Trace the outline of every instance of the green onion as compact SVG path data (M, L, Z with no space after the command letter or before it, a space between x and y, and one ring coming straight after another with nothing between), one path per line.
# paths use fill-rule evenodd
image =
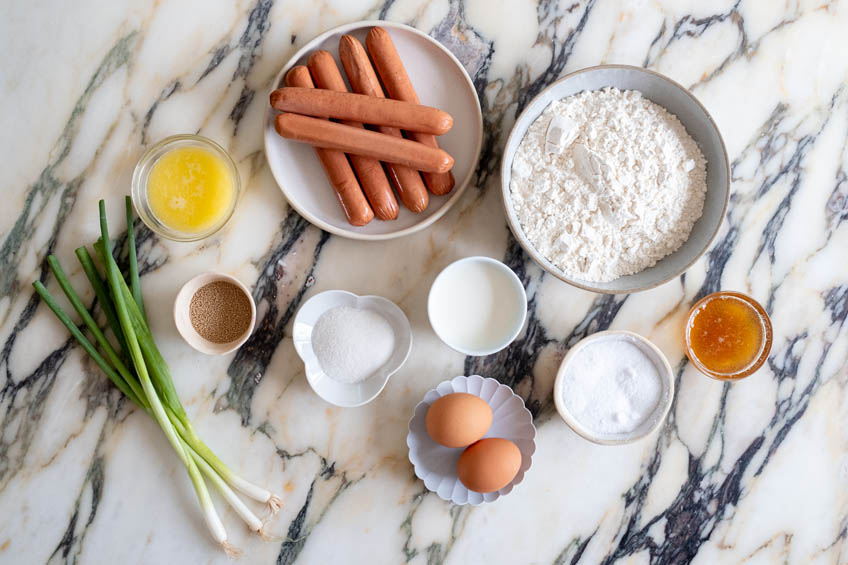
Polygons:
M107 281L112 294L118 319L126 340L128 350L144 393L150 405L152 414L186 468L197 494L208 527L214 539L226 549L229 547L226 532L215 509L196 463L188 454L170 421L151 381L120 285L122 278L120 271L111 253L104 253L104 266L107 276ZM111 249L105 210L105 202L100 200L100 214L101 236L105 251Z
M127 351L125 339L117 318L117 315L111 302L104 281L100 276L94 263L86 247L82 246L74 251L95 293L96 297L101 309L104 313L110 328L115 336L122 351Z
M55 301L49 292L39 280L33 283L36 292L66 327L83 348L87 352L119 390L139 406L143 406L138 398L102 356L98 353L94 347L74 323Z
M48 264L60 287L94 339L93 344L62 309L40 281L33 283L36 292L118 389L157 422L188 472L211 534L231 557L239 551L228 543L225 529L213 505L203 475L210 481L251 530L264 536L263 523L241 500L233 489L249 497L269 505L273 516L281 506L281 498L233 473L197 435L178 397L167 365L156 345L146 319L141 294L135 241L132 232L132 202L127 198L129 286L112 255L104 202L100 201L101 238L93 244L107 277L104 283L92 257L84 246L76 249L76 254L119 347L114 347L74 290L56 257L48 256Z
M150 370L150 374L156 388L166 405L172 408L176 417L184 424L186 432L183 437L217 472L231 486L243 494L268 505L272 514L276 514L281 506L281 500L266 489L253 484L232 472L198 437L184 411L173 384L168 367L155 344L151 333L141 318L141 312L132 302L129 289L124 282L120 280L121 291L128 306L141 348Z
M141 291L135 242L133 211L132 201L130 196L126 196L125 201L127 228L127 243L129 263L129 271L133 298L146 322L143 299Z
M90 314L85 308L81 300L71 286L69 281L55 256L51 254L48 258L48 263L58 283L74 309L83 320L85 324L94 336L96 341L104 351L108 360L133 393L136 403L143 407L148 405L145 396L138 385L138 381L133 377Z

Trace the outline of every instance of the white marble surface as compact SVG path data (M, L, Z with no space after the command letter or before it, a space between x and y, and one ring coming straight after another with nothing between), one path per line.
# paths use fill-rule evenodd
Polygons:
M174 373L178 390L201 435L243 475L280 491L285 501L267 542L248 534L235 515L216 499L232 541L243 549L245 563L848 563L848 410L846 358L848 354L848 2L791 0L579 2L457 0L208 2L29 2L20 0L0 7L1 184L0 230L0 563L225 563L226 558L207 535L186 473L154 423L122 399L30 291L33 279L48 279L45 257L52 250L70 267L74 248L96 237L96 201L105 196L116 219L135 163L145 146L171 133L198 132L224 144L237 160L248 190L233 220L217 237L199 244L168 243L140 230L144 294L157 340ZM580 291L542 274L519 250L505 227L496 172L502 145L517 112L540 89L565 72L612 61L647 66L684 83L709 108L723 133L732 159L733 196L726 220L712 251L679 279L637 296L602 296ZM480 93L486 124L485 150L473 185L451 213L423 233L387 243L359 243L326 236L289 210L264 163L261 137L265 90L285 59L310 37L340 23L379 17L410 23L438 38L465 63ZM425 490L409 465L404 441L409 413L428 388L447 377L475 372L511 385L526 399L538 425L537 454L522 484L495 504L476 508L452 506ZM577 339L603 328L636 330L664 349L677 373L678 394L667 423L657 435L626 447L596 447L570 432L554 411L550 390L558 360ZM386 296L402 306L414 327L415 346L409 361L375 402L358 409L335 409L310 391L290 338L291 317L305 298L330 287ZM471 253L502 258L520 274L529 292L531 317L519 340L501 355L467 359L439 343L426 322L425 293L440 267ZM769 364L744 382L728 385L704 378L683 360L682 319L695 298L719 288L747 291L768 307L776 329ZM224 270L252 285L259 307L257 334L240 353L219 359L198 355L179 339L169 311L181 282L208 268Z

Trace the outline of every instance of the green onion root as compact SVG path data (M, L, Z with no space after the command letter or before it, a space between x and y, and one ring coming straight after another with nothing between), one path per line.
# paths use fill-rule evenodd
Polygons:
M260 532L263 526L263 522L249 509L220 476L204 459L188 446L185 446L188 450L198 467L207 477L219 491L223 497L227 502L245 522L250 530L256 532Z

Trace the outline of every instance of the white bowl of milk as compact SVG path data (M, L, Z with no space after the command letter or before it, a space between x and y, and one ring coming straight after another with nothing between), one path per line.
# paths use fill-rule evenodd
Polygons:
M434 331L443 342L454 350L469 356L481 356L493 354L508 346L517 336L524 324L527 311L527 300L525 290L519 278L508 266L492 258L481 256L472 256L451 263L437 277L431 287L428 299L428 314L430 323Z

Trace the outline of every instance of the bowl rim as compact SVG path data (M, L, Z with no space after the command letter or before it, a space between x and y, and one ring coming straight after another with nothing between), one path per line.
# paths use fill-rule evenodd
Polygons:
M507 147L517 133L516 126L523 118L535 101L551 88L580 74L612 69L629 70L643 73L666 82L681 92L696 104L704 114L717 133L723 159L727 182L720 218L712 233L700 251L685 265L677 272L652 283L629 289L605 289L599 288L579 279L572 279L559 272L548 269L544 264L550 262L527 242L523 231L509 204L511 200L509 195L510 189L508 184L504 182L508 166L504 154L501 159L501 195L508 226L523 250L544 270L560 280L580 289L603 294L625 294L649 290L671 281L687 271L696 261L700 259L713 244L723 224L729 203L731 191L731 179L730 162L725 142L716 122L703 104L684 86L667 76L647 68L621 64L602 64L583 68L564 75L544 88L529 101L515 120L503 148Z
M324 221L290 197L289 192L278 180L269 157L269 136L277 135L273 128L271 117L276 111L266 104L264 115L263 136L263 152L275 183L289 205L301 216L315 226L332 234L349 239L365 241L384 241L407 236L428 228L445 215L455 206L470 184L475 175L482 151L483 134L484 124L480 99L473 81L461 61L442 43L421 30L402 23L379 20L362 20L336 26L317 35L308 41L290 57L275 76L267 92L266 100L271 92L277 88L286 72L319 43L336 34L347 33L366 27L380 27L407 31L424 39L446 54L460 71L465 81L465 86L473 95L476 111L474 115L477 132L473 164L465 178L457 181L447 200L433 214L406 228L391 232L379 234L371 234L352 231L348 228L341 228Z
M662 424L666 419L674 400L675 392L675 382L674 373L668 359L659 347L647 338L637 333L627 330L605 330L588 335L571 347L560 364L554 382L553 393L556 410L571 430L590 442L601 445L621 445L635 442L653 434ZM654 411L658 416L652 425L641 432L624 435L620 437L610 437L606 435L593 433L574 418L563 402L561 392L565 370L567 365L582 348L593 342L611 336L624 336L639 342L652 351L662 364L661 377L669 393L663 397L662 403Z
M494 258L482 255L474 255L455 260L442 269L431 284L427 297L427 311L428 321L433 331L442 343L457 352L467 356L480 357L494 354L508 347L518 336L526 322L528 307L526 289L518 276L508 265ZM489 349L466 349L451 343L440 333L433 321L431 302L434 289L439 281L448 270L463 262L480 262L492 264L500 271L505 273L513 287L518 290L517 294L521 299L520 311L521 311L520 321L509 333L509 337L497 346Z

